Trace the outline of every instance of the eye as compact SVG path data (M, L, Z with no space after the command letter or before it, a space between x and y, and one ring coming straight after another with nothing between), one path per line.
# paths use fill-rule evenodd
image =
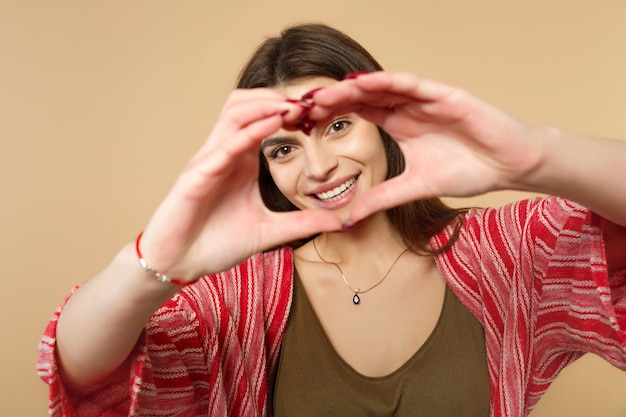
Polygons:
M293 151L293 147L290 145L281 145L273 150L270 155L272 159L279 159L287 157Z
M347 129L352 125L352 121L348 119L339 119L334 121L330 124L330 125L328 129L328 134L339 134L346 130Z

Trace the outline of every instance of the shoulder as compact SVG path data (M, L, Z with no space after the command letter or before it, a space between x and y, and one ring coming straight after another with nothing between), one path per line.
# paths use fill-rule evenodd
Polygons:
M488 282L502 284L502 291L508 291L511 277L518 271L544 271L557 254L566 254L574 250L579 251L585 246L584 241L597 240L599 233L593 213L578 204L561 198L549 196L544 196L514 202L498 207L469 210L462 219L462 225L458 233L458 237L450 248L436 257L437 263L448 281L458 281L480 293L479 287L485 283L484 277L489 277ZM433 239L434 245L445 245L452 235L453 228L449 227Z
M459 238L461 247L463 239L471 241L497 238L506 239L520 239L523 235L536 234L540 235L551 234L559 234L563 228L582 228L584 224L596 224L595 215L583 206L575 202L554 196L540 196L512 202L499 207L490 207L478 209L469 209L462 220L462 225ZM445 238L446 234L450 234L450 228L444 230L439 239Z
M464 219L466 224L480 223L496 219L505 219L522 223L526 222L537 216L557 216L558 218L574 216L578 215L585 216L588 211L586 208L575 202L555 196L538 196L536 197L515 201L496 207L489 207L477 209L470 209L465 215Z

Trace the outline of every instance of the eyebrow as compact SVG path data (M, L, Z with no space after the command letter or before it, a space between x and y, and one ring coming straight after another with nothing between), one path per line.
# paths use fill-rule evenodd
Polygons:
M260 150L262 154L266 148L275 146L291 142L293 141L293 138L287 137L275 137L273 138L269 138L262 142Z

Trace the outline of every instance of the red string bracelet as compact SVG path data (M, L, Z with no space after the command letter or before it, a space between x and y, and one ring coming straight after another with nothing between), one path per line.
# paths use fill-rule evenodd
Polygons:
M141 238L144 232L141 232L138 236L135 243L135 247L137 256L140 264L143 269L159 281L165 283L170 283L181 286L186 286L191 283L181 280L182 279L171 278L164 274L158 272L148 265L141 252L139 247Z

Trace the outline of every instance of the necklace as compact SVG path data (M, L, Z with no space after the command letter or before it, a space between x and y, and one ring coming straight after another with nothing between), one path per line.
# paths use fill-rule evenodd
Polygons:
M321 255L318 250L314 239L312 240L315 251L322 262L334 265L338 270L341 273L344 284L354 293L352 300L355 305L360 304L361 300L359 295L367 292L375 288L383 282L387 277L402 255L410 249L408 247L401 252L396 258L382 278L372 286L368 288L363 290L359 288L353 287L349 284L347 279L345 275L340 267L337 263L328 261L324 259Z

